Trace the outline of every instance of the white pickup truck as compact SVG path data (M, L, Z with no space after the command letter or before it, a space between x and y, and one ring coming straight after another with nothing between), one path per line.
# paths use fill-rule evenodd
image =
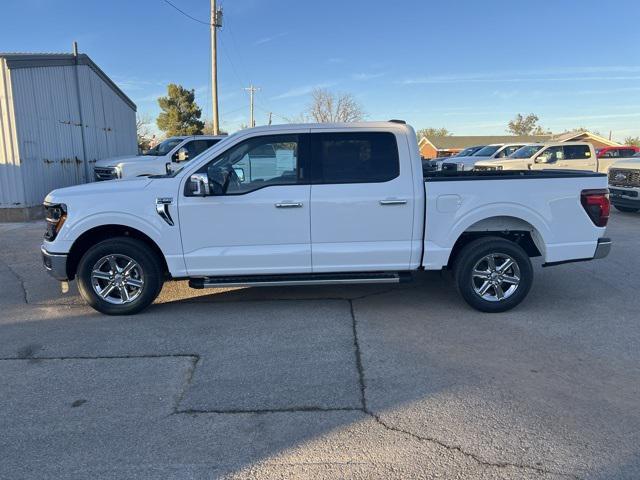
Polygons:
M123 178L163 174L179 168L181 163L194 158L226 137L222 136L213 136L196 135L192 136L181 136L171 137L139 156L110 158L97 161L94 167L95 180L99 181Z
M556 143L537 143L524 146L507 157L493 160L483 160L476 163L474 168L481 171L492 170L552 170L556 169L567 170L579 170L606 173L611 165L620 159L618 158L598 158L592 144L583 142L558 142Z
M178 171L162 176L81 185L52 191L45 200L48 226L42 249L45 268L58 280L77 279L81 295L92 307L106 314L133 314L152 304L166 279L189 279L191 287L302 285L363 283L395 283L411 279L413 271L452 268L460 294L473 308L488 312L506 311L523 301L533 283L532 257L541 256L546 265L605 257L612 243L604 237L609 211L607 175L584 172L436 172L424 178L414 130L402 121L372 123L291 125L247 129L230 136Z
M631 213L640 211L640 152L632 157L620 160L614 163L609 170L609 181L611 197L611 202L618 211Z

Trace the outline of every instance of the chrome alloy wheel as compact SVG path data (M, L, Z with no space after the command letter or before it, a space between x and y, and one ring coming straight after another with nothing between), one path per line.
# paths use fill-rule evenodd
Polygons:
M143 271L140 265L134 260L127 256L118 254L112 254L101 258L94 266L91 273L91 281L94 291L100 298L109 303L121 305L130 303L134 301L141 295L144 284L144 280Z
M518 288L520 281L520 270L516 261L508 255L500 253L486 255L476 263L472 272L472 282L475 293L485 300L493 302L497 302L502 301L512 296Z

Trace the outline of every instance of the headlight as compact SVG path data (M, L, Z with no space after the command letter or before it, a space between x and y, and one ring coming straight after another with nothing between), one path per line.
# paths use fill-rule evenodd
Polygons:
M503 170L503 166L500 165L495 168L498 170Z
M114 177L119 179L122 178L122 168L120 165L116 165L114 168Z
M54 241L67 218L67 207L63 204L50 204L44 203L45 213L45 217L47 225L47 228L44 236L47 241Z

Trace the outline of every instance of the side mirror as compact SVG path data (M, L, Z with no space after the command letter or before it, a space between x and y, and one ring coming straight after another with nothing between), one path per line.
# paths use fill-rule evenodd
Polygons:
M187 161L189 158L189 154L188 150L184 147L183 147L178 150L174 156L175 161L180 162Z
M544 155L544 154L539 156L533 161L536 163L544 163L542 164L553 163L555 160L555 155Z
M203 197L211 195L209 181L207 174L203 173L197 173L191 175L188 186L189 190L193 196L199 196Z

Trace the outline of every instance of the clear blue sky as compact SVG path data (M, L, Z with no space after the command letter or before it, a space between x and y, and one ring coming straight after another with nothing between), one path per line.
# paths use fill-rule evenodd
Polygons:
M405 0L400 2L353 0L221 0L225 15L219 54L222 127L232 131L248 121L248 95L241 89L251 82L263 89L257 95L257 123L266 123L267 111L274 111L274 122L299 115L308 103L310 90L317 85L358 96L370 120L404 118L416 127L445 127L459 135L504 134L506 122L518 112L539 114L542 125L556 132L583 126L617 138L640 135L640 0L441 1ZM3 0L1 6L0 51L69 52L73 40L105 70L137 104L139 113L156 117L158 109L155 99L166 91L166 83L173 82L195 89L205 117L210 117L209 42L208 26L190 20L160 0ZM208 0L172 0L176 5L196 18L208 21Z

